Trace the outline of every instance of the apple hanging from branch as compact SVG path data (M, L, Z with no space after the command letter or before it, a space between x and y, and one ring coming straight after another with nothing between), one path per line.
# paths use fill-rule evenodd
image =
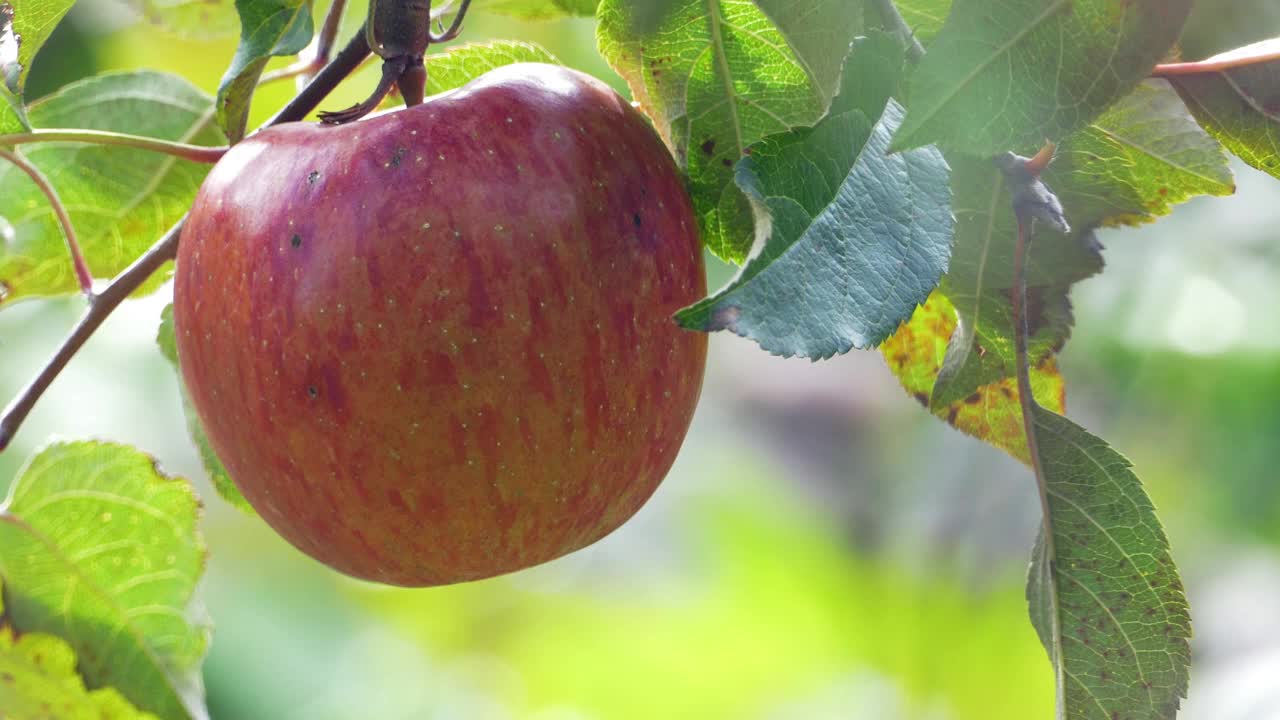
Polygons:
M670 315L705 295L705 276L695 216L670 154L644 118L612 90L587 75L551 65L521 64L496 69L465 87L416 106L336 127L296 122L261 131L232 148L206 178L182 234L175 283L175 327L182 374L211 443L246 498L275 529L304 552L349 575L392 584L426 586L478 579L532 566L586 546L615 529L642 506L668 471L687 431L702 384L706 336L677 328Z

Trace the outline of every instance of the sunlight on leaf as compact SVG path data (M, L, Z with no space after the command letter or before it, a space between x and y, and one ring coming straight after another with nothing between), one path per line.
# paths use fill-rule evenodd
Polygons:
M239 27L234 0L131 0L147 21L159 27L166 32L185 38L196 40L212 40L234 35Z
M671 0L660 4L604 0L599 9L598 40L601 54L628 83L634 95L688 173L692 198L707 245L717 256L739 263L746 259L754 238L754 224L749 203L734 182L734 166L751 146L768 136L812 125L823 115L838 89L840 70L849 45L862 24L855 5L842 0L756 0L747 3L724 0Z
M1065 718L1085 720L1168 720L1174 717L1188 686L1191 626L1187 601L1161 525L1129 462L1099 439L1057 413L1036 408L1036 435L1046 476L1053 552L1042 536L1037 543L1029 573L1027 594L1032 620L1060 677Z
M900 13L917 38L926 44L941 30L952 5L952 0L894 0L894 4L898 7Z
M948 169L940 154L932 148L890 155L885 152L894 128L901 122L902 108L888 96L895 88L903 60L901 47L893 37L879 33L856 42L844 73L845 83L829 114L813 128L769 138L751 148L751 155L739 163L738 182L769 222L770 235L762 250L724 290L676 315L685 328L709 331L725 329L754 340L771 353L817 359L877 344L895 330L925 300L946 267L951 241L952 219L949 206Z
M1198 121L1231 151L1253 167L1280 178L1280 38L1274 38L1206 59L1205 63L1230 62L1231 67L1219 70L1167 76Z
M496 14L507 15L528 20L545 20L576 16L591 16L595 14L599 0L477 0L472 4L473 9Z
M166 720L207 718L199 667L209 643L210 627L196 620L189 604L205 563L205 548L196 528L200 505L187 482L160 474L153 459L127 446L83 442L52 444L31 459L10 488L10 496L0 508L0 576L4 579L7 617L18 632L53 633L66 640L74 650L88 687L114 686L135 705Z
M910 321L899 328L897 332L879 347L892 372L911 396L928 409L932 392L957 324L957 312L942 291L934 291L926 304L916 310ZM964 398L931 410L934 414L959 430L1005 451L1025 463L1029 461L1021 410L1018 402L1016 382L1010 377L981 386ZM1062 411L1065 405L1064 383L1053 358L1047 357L1031 370L1032 394L1045 406Z
M62 638L42 633L23 633L19 637L9 625L0 625L0 707L6 720L156 720L154 715L140 712L112 687L88 691L76 669L77 659L74 650Z
M14 94L21 98L31 66L38 52L61 20L74 4L76 0L6 0L13 10L12 31L19 41L17 60L19 67L16 81L12 87Z
M1110 0L956 0L946 22L913 75L907 92L907 116L893 143L895 151L935 143L946 149L987 156L1008 150L1025 151L1048 139L1059 140L1090 122L1143 79L1176 40L1189 11L1191 0L1135 0L1121 3Z
M22 146L24 154L48 177L69 209L87 262L95 277L110 277L128 265L186 212L209 166L144 151L117 147L96 147L70 143L36 143ZM213 109L210 97L181 78L156 71L102 74L72 84L31 106L28 116L36 127L74 127L122 132L206 145L220 145L224 139L213 124ZM0 217L6 218L14 229L14 242L0 248L0 282L8 286L10 300L25 296L75 293L77 285L59 225L43 194L17 169L0 163ZM169 275L160 271L144 288L157 288Z
M424 59L430 69L426 89L427 94L431 95L460 87L488 72L500 66L525 62L561 64L551 53L534 44L514 41L493 41L484 43L468 44L450 48L445 52L429 55Z

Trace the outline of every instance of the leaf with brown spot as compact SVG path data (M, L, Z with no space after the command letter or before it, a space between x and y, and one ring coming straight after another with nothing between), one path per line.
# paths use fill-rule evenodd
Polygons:
M917 309L909 322L901 326L893 336L880 345L880 349L890 369L908 392L920 400L932 392L957 323L957 314L949 299L939 289L931 295L926 304ZM1016 382L1012 377L980 387L970 395L932 410L934 414L961 431L1007 452L1024 463L1029 462L1021 411L1017 399ZM1048 356L1031 373L1033 393L1044 406L1063 411L1065 403L1064 383L1053 358Z

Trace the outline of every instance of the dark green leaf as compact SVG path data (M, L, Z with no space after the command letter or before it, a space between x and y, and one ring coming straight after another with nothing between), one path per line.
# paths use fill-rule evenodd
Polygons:
M652 3L605 0L600 4L598 37L601 53L628 83L636 97L688 173L692 199L708 247L720 257L737 262L745 261L755 236L751 205L734 182L734 166L748 148L767 136L813 125L826 111L839 86L840 69L848 47L861 24L858 4L842 0L756 0L749 2L674 0Z
M541 20L572 16L593 16L600 0L478 0L472 4L475 9L497 14L508 15L524 19Z
M1164 81L1147 81L1064 144L1044 177L1064 204L1074 234L1065 237L1039 224L1033 235L1028 270L1028 317L1033 332L1028 354L1032 365L1059 348L1069 335L1071 318L1066 296L1069 285L1102 269L1092 232L1098 225L1143 222L1168 212L1172 205L1200 194L1225 195L1235 189L1222 149L1200 129ZM1001 173L984 160L952 157L956 220L956 244L944 289L961 314L961 325L930 402L936 408L950 405L985 384L1013 375L1013 338L1008 290L1012 285L1012 251L1017 228Z
M7 0L13 11L12 31L20 41L17 56L18 72L16 82L10 86L17 96L21 97L31 65L37 53L50 36L55 27L74 4L75 0Z
M0 687L0 705L6 720L154 720L155 716L139 712L112 687L88 691L76 670L77 658L74 650L61 638L43 633L25 633L18 637L8 625L0 625Z
M236 8L240 18L241 31L240 42L229 68L221 80L216 101L218 123L231 143L238 142L245 134L249 110L260 75L271 57L296 54L309 43L313 33L313 24L309 4L303 0L236 0Z
M255 514L253 509L241 494L214 451L200 421L191 404L180 369L174 337L173 307L171 303L163 311L161 324L158 331L157 342L162 354L174 365L189 433L201 457L204 466L216 491L226 501L242 511L251 514Z
M0 508L0 575L5 583L6 614L18 632L54 633L68 641L78 657L80 671L89 687L114 686L133 704L166 720L207 718L199 667L209 642L210 627L195 621L189 604L205 562L205 548L196 528L200 506L188 483L160 474L153 459L129 447L100 443L56 443L31 459L11 486L10 496Z
M1188 686L1191 626L1187 601L1162 528L1129 462L1099 439L1063 417L1042 408L1036 408L1035 430L1047 483L1049 516L1046 521L1052 546L1041 536L1033 553L1027 591L1032 620L1055 666L1065 718L1072 720L1168 720L1174 717Z
M1210 58L1202 63L1209 67L1203 72L1172 74L1167 77L1200 123L1232 152L1254 167L1280 179L1280 38L1274 38Z
M137 257L186 212L207 171L207 166L139 150L68 143L36 143L22 146L24 154L51 180L70 212L87 261L95 277L111 277ZM101 75L71 85L30 107L29 116L34 126L107 130L216 146L225 142L213 123L212 99L178 76L146 71ZM14 240L0 247L0 284L8 287L9 298L74 292L78 288L59 225L45 198L19 170L0 163L0 215L14 227ZM146 287L153 288L165 280L167 273L158 273Z
M481 44L469 44L456 47L444 52L427 56L426 61L429 68L427 86L427 95L439 93L462 86L491 70L504 65L525 62L561 64L552 54L539 46L528 43L509 41L495 41Z
M676 314L679 322L687 328L710 331L726 329L752 339L774 354L818 358L876 345L891 333L927 298L947 264L952 230L946 163L932 148L893 155L884 152L903 111L889 96L902 63L901 46L888 35L879 34L856 43L845 71L843 93L832 103L832 112L813 128L773 137L757 144L739 166L739 183L769 219L769 236L763 247L731 284L711 297ZM868 117L879 117L874 127Z
M908 115L892 146L898 150L934 143L944 148L986 156L1008 150L1023 151L1038 147L1046 137L1057 141L1088 124L1142 80L1176 40L1191 5L1190 0L1009 0L955 0L949 17L908 84Z

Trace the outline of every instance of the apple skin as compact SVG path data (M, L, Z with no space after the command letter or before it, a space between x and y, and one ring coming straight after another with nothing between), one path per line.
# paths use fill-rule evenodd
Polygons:
M695 216L668 149L639 113L608 87L587 75L550 65L520 64L501 68L418 106L335 127L299 122L260 131L228 151L202 185L182 234L175 280L175 330L183 379L214 449L247 500L273 528L303 552L351 576L402 586L440 585L489 577L542 563L588 545L619 527L646 502L670 468L686 433L701 390L707 336L679 329L670 316L705 295L705 275Z

